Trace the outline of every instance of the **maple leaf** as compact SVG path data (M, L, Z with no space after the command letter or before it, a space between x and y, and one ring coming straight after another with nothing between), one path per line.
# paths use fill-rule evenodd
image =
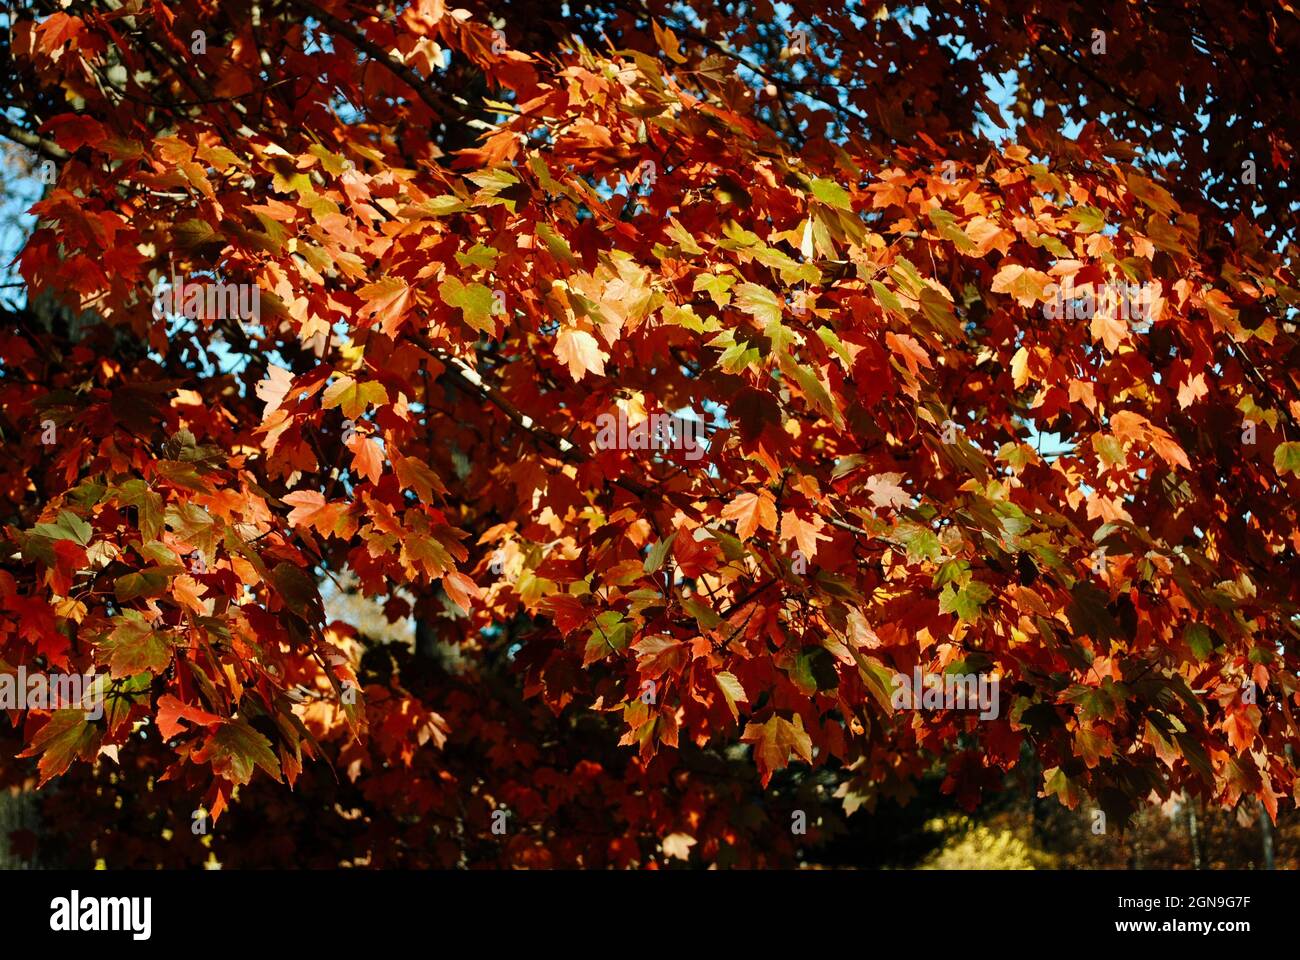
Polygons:
M373 439L355 433L350 439L347 445L353 454L352 469L355 475L368 480L373 483L378 483L382 479L384 458L382 449Z
M126 610L112 622L116 625L106 638L99 641L98 645L107 655L106 661L114 679L133 675L147 671L156 675L164 672L173 660L174 638L165 630L157 629L136 610Z
M637 652L642 675L648 677L658 677L666 671L673 671L685 662L687 651L686 645L671 638L659 636L648 636L638 641L632 646Z
M1208 390L1203 373L1197 373L1179 386L1177 397L1180 408L1185 409L1193 404L1199 398L1207 395Z
M257 383L255 388L256 396L263 401L265 405L262 412L262 419L266 419L269 414L280 406L291 387L293 376L291 372L274 364L268 364L266 377Z
M816 556L818 540L830 540L829 536L820 532L826 523L819 517L815 516L812 521L803 520L794 510L784 512L781 519L780 538L783 542L795 541L806 559L810 561Z
M773 773L786 767L792 754L811 764L813 760L812 742L803 725L802 717L796 713L792 722L775 714L762 724L751 722L746 727L740 740L754 744L754 755L762 784L767 785Z
M377 406L388 402L388 396L385 387L377 381L358 382L347 376L342 376L328 386L322 396L322 408L327 410L341 406L343 414L348 420L355 420L360 417L367 407L371 405Z
M555 345L556 357L568 366L571 377L576 382L582 379L588 371L600 376L604 375L604 363L609 355L601 350L595 338L591 333L571 327L565 327L558 334Z
M39 787L58 775L62 775L75 759L90 760L96 755L103 737L103 731L86 720L86 711L79 709L56 710L50 718L34 735L27 749L17 755L21 757L38 756Z
M958 589L951 582L945 585L940 596L939 609L941 613L956 613L959 619L970 622L979 619L982 606L992 598L992 591L987 584L977 580L973 580Z
M1282 443L1275 447L1273 461L1274 469L1279 475L1290 472L1300 477L1300 442L1291 441Z
M1149 432L1149 442L1158 455L1169 464L1183 467L1185 469L1190 469L1190 462L1185 452L1177 442L1163 429L1152 426Z
M170 584L172 596L177 601L192 612L201 616L207 614L208 610L202 598L209 588L187 575L182 575L174 578Z
M1027 308L1046 299L1045 288L1052 283L1052 278L1044 272L1018 264L1007 264L999 270L993 279L991 288L994 293L1007 293L1014 297L1020 305Z
M1029 378L1028 366L1029 356L1029 351L1023 346L1017 350L1012 359L1011 366L1014 385L1018 388L1025 386Z
M293 507L286 519L289 524L306 526L314 529L325 536L337 536L346 540L356 531L357 523L350 513L349 505L343 501L326 502L323 494L317 491L304 490L287 493L282 499Z
M201 505L191 502L183 502L168 505L164 513L164 520L167 526L171 528L182 543L200 551L209 562L214 558L218 527L214 518Z
M817 200L828 205L843 210L852 211L849 194L834 181L815 177L811 184L811 191Z
M411 291L405 281L395 277L388 277L362 287L357 293L365 303L360 314L372 316L384 333L391 337L400 328L411 299Z
M394 463L394 468L398 481L402 488L410 488L415 490L422 502L430 502L435 494L444 495L448 492L437 474L424 462L415 457L400 457Z
M590 631L584 653L583 666L587 666L613 653L617 653L627 648L633 632L632 624L627 621L622 614L616 611L606 611L597 616Z
M310 623L318 623L324 620L323 605L316 584L308 573L291 563L286 561L278 564L269 572L269 577L288 609Z
M757 493L741 493L721 510L721 519L737 521L736 534L742 540L748 540L760 526L774 532L777 528L777 516L774 499L767 490L762 490Z
M891 332L886 334L886 341L890 348L901 358L909 373L914 377L918 375L921 368L932 368L933 364L929 356L922 346L910 335L897 335Z
M899 485L904 475L896 473L873 475L867 479L866 485L870 493L870 502L879 509L894 509L900 506L905 506L911 504L911 496Z
M773 292L756 284L746 282L738 285L735 289L735 302L737 307L753 316L765 326L779 322L782 311L781 304Z
M468 577L456 571L449 571L442 577L442 583L449 597L463 610L468 613L471 609L473 600L481 599L483 594L480 588Z
M463 284L457 277L449 277L439 286L439 296L445 304L460 309L466 323L474 329L490 335L495 335L496 325L492 315L495 299L492 290L479 283Z
M280 765L266 737L241 719L223 720L216 729L208 735L202 747L193 754L193 762L210 764L214 773L239 786L249 782L256 767L260 767L277 782L282 779Z
M210 726L223 722L223 718L192 705L184 703L170 694L166 694L159 698L157 705L158 709L156 720L159 730L165 740L170 740L187 730L179 721L185 721L203 726Z
M1254 706L1246 706L1245 708L1228 710L1222 723L1222 729L1227 733L1234 752L1243 754L1250 749L1256 738L1259 715L1259 709Z
M1093 315L1090 326L1090 332L1093 339L1102 341L1108 351L1115 352L1121 344L1130 339L1131 335L1128 323L1119 316L1115 311L1098 309Z

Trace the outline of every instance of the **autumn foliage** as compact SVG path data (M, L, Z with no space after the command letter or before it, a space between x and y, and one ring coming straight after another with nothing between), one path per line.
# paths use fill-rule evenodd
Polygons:
M2 769L9 783L37 771L46 821L113 865L199 864L210 846L230 866L788 864L843 814L909 795L916 777L941 763L947 791L969 810L1014 766L1032 764L1042 792L1119 817L1181 790L1217 805L1296 803L1300 447L1294 220L1284 186L1296 143L1290 84L1265 82L1300 33L1284 3L1248 14L1210 5L979 5L935 4L927 25L891 3L864 11L800 1L787 22L766 2L743 11L616 3L561 24L551 6L287 0L50 5L15 24L6 68L21 78L29 145L58 164L19 264L29 299L0 329L4 551L0 580L0 667L110 674L106 712L10 710ZM915 669L999 676L999 715L895 709L891 678ZM257 318L155 309L160 280L257 286ZM395 625L414 619L414 643L385 643L327 615L322 597L350 576ZM602 416L635 424L666 413L697 421L704 447L597 442ZM1147 324L1110 307L1070 318L1053 309L1053 291L1131 285L1151 295ZM1007 116L985 91L983 74L1019 68L1022 88ZM945 28L970 40L974 61L937 42ZM1202 90L1207 134L1185 98ZM809 835L791 833L792 811L808 811ZM807 50L790 49L795 24L808 25ZM190 830L198 809L213 818L208 836Z

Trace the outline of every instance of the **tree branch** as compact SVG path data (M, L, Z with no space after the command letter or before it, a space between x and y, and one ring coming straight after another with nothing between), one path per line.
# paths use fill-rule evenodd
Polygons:
M329 13L308 0L286 0L289 4L308 14L346 39L356 48L364 51L372 60L390 71L414 91L426 105L442 118L463 116L465 111L451 99L432 87L428 80L422 78L411 68L393 59L383 48L368 38L354 26Z

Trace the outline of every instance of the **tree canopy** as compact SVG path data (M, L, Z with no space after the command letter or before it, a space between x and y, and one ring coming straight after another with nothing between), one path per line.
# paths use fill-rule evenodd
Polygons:
M0 567L0 667L110 675L104 716L73 709L10 711L5 776L34 761L63 829L91 837L109 864L188 863L210 845L225 863L452 865L788 864L838 815L910 795L917 777L941 763L945 789L971 810L1010 768L1033 763L1043 794L1126 818L1144 801L1182 791L1226 807L1257 798L1272 816L1296 797L1300 448L1293 158L1300 114L1288 69L1300 22L1286 3L795 3L362 3L349 0L100 0L12 9L4 54L7 135L56 167L17 265L26 291L0 330L5 560ZM913 672L998 678L994 712L900 709L893 692ZM387 642L325 612L343 582L415 628L412 644ZM250 844L230 821L281 827Z

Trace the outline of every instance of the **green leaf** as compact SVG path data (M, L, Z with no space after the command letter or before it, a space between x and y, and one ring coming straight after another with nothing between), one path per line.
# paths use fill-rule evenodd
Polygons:
M195 463L167 460L160 460L155 462L154 467L155 472L174 486L205 494L212 492L212 488L198 471Z
M894 534L904 543L910 561L930 560L936 562L941 559L942 551L939 539L933 530L916 524L901 524Z
M1072 597L1066 612L1075 636L1086 635L1102 643L1120 634L1120 629L1114 618L1107 609L1109 598L1107 594L1094 585L1086 581L1077 582L1071 591Z
M172 661L174 641L166 631L155 629L137 610L128 610L112 621L116 625L107 637L99 641L97 646L107 654L107 660L113 680L147 671L156 675L164 673Z
M881 304L886 309L901 313L903 312L903 305L896 295L881 283L873 279L871 283L874 294L875 293L877 302Z
M233 719L223 724L208 737L202 749L192 756L197 763L210 763L214 772L237 785L248 784L256 767L260 767L278 782L281 778L280 766L267 738L242 719Z
M698 244L693 236L674 218L670 217L668 226L665 231L678 247L682 253L689 255L702 255L705 251Z
M646 574L651 574L660 569L663 565L667 554L671 548L677 534L675 532L666 539L658 542L651 548L644 564L644 570Z
M922 314L932 327L949 339L958 340L964 338L964 329L957 319L952 302L932 287L926 286L919 293L919 301Z
M36 524L32 533L47 537L52 540L70 540L84 547L88 545L93 534L92 528L85 521L68 511L64 510L59 513L57 523L53 524L46 523Z
M106 686L104 697L105 716L108 732L115 732L126 720L133 706L139 704L147 706L151 703L149 695L153 677L150 673L144 672L120 681L114 681Z
M765 325L779 322L782 312L781 303L773 292L757 284L746 282L737 286L735 301L737 307L753 316Z
M697 274L693 282L693 292L706 291L715 304L720 307L725 306L730 302L730 288L736 283L736 278L728 274L712 275L714 274Z
M1212 655L1214 646L1213 636L1208 627L1202 624L1189 624L1184 631L1183 638L1199 661L1205 661Z
M792 680L802 693L810 695L822 690L832 690L839 686L839 678L835 658L824 646L807 647L799 653L789 674Z
M846 370L851 370L853 365L853 359L845 346L836 333L828 327L822 326L815 332L827 347L833 350L842 361Z
M569 264L576 264L577 260L572 251L567 241L547 223L542 222L537 225L536 231L537 236L541 238L547 249L556 259Z
M1208 783L1214 784L1216 780L1211 762L1204 748L1192 733L1175 733L1174 738L1183 756L1197 773Z
M782 357L782 369L792 374L799 384L802 391L818 408L830 418L837 428L842 426L842 418L830 395L819 379L807 367L792 360Z
M449 306L459 308L462 312L465 321L471 328L490 335L495 335L497 325L492 317L494 301L493 292L487 287L479 283L464 284L456 277L448 276L439 287L439 295L443 302Z
M155 492L141 479L132 479L115 488L112 492L116 493L119 503L126 507L135 507L137 511L138 524L142 537L146 541L157 540L162 531L164 518L163 507L163 497Z
M473 266L491 270L495 265L500 252L494 247L476 243L468 252L462 253L458 251L455 255L456 259L463 268Z
M68 492L68 497L87 509L99 503L108 491L108 486L89 480L83 480L78 486Z
M856 649L852 651L859 668L859 674L865 685L885 713L893 713L893 683L894 671L887 667L877 658L866 655Z
M616 611L606 611L597 617L593 628L590 632L584 653L584 666L603 658L613 652L620 652L626 649L633 631L633 625L624 619L623 615Z
M814 197L819 201L829 206L848 211L852 210L849 193L831 179L813 179L810 186Z
M941 564L934 577L934 587L941 587L946 584L953 583L961 584L969 575L969 564L966 560L952 559Z
M758 348L749 346L748 340L733 344L719 356L718 365L725 373L737 374L745 370L749 365L757 362L760 357Z
M177 224L172 230L172 240L181 249L191 251L208 244L219 242L224 242L222 236L216 232L210 224L200 219L187 219Z
M519 183L518 179L509 169L503 168L478 170L467 175L467 179L476 184L484 194L494 195L514 184Z
M1026 237L1031 246L1046 249L1056 257L1062 259L1067 259L1071 257L1071 250L1056 237L1049 234L1039 234Z
M919 299L920 294L928 285L915 266L906 258L898 255L888 272L889 277L893 279L899 290L912 299Z
M37 766L41 777L38 786L42 786L50 779L63 773L75 759L92 760L97 753L102 739L102 730L89 722L83 709L56 710L48 722L35 734L28 749L17 756L23 757L40 756Z
M1300 476L1300 442L1286 442L1278 445L1274 452L1274 466L1277 473L1282 474L1289 471Z
M711 630L720 623L721 619L713 609L701 599L696 597L687 597L679 599L682 607L695 618L699 626L704 630Z
M169 582L168 574L159 568L155 567L123 575L114 580L114 593L120 604L141 597L159 597L165 592Z
M666 302L661 309L661 316L665 322L680 326L699 334L714 333L722 329L720 322L712 316L702 319L696 314L691 306L680 307Z
M447 193L430 199L416 208L422 212L427 212L435 216L443 216L466 211L469 207L461 198Z
M972 580L957 590L951 583L946 584L940 596L940 613L955 613L963 621L973 622L979 618L981 606L991 598L992 592L988 585L978 580Z
M957 249L962 252L973 252L976 248L976 244L955 224L955 216L951 213L940 208L928 210L928 215L940 236L952 242Z
M288 609L310 623L318 622L323 619L323 606L316 583L303 569L287 561L283 561L270 571L270 578Z
M1069 216L1079 226L1076 232L1086 234L1096 233L1105 226L1105 215L1098 209L1089 205L1079 204L1067 211Z
M1150 207L1167 218L1180 211L1179 207L1170 194L1162 187L1156 184L1134 171L1130 171L1127 175L1127 183L1131 192Z
M1105 466L1111 467L1125 462L1126 458L1123 445L1118 438L1110 434L1094 433L1092 439L1094 449Z

